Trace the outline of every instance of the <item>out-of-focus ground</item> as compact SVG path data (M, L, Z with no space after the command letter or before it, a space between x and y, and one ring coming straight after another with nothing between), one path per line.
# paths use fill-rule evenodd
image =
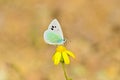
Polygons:
M64 80L64 75L60 65L57 66L53 65L52 59L51 59L56 47L46 44L43 39L43 34L46 29L51 21L55 18L57 18L61 24L64 35L67 40L66 47L70 50L76 54L76 60L71 59L71 65L66 65L68 74L73 80L120 80L120 0L0 0L0 80Z

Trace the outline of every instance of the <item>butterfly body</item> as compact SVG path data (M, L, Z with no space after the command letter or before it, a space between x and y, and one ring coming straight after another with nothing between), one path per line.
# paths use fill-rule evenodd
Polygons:
M44 33L44 39L46 43L53 45L61 45L65 43L65 40L63 36L63 33L60 26L59 22L58 22L55 18L50 24L48 28Z

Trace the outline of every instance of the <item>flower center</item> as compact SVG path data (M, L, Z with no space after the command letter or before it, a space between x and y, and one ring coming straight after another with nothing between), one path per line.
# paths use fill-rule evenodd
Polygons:
M61 52L65 51L67 49L63 46L58 46L56 50L56 51Z

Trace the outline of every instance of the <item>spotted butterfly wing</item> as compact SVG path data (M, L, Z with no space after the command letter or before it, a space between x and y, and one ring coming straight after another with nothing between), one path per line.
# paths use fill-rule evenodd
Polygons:
M50 24L48 27L48 28L44 33L44 39L46 43L53 45L59 45L64 44L65 40L64 39L62 30L60 25L58 21L56 20L58 19L54 19Z

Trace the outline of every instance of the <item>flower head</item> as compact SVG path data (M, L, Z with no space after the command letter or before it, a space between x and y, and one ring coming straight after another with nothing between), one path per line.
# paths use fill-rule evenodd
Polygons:
M62 63L69 64L70 63L69 56L73 57L74 59L75 57L75 56L72 52L68 50L63 46L58 46L56 49L55 55L54 53L52 60L53 59L55 65L59 64L59 62L64 62Z

